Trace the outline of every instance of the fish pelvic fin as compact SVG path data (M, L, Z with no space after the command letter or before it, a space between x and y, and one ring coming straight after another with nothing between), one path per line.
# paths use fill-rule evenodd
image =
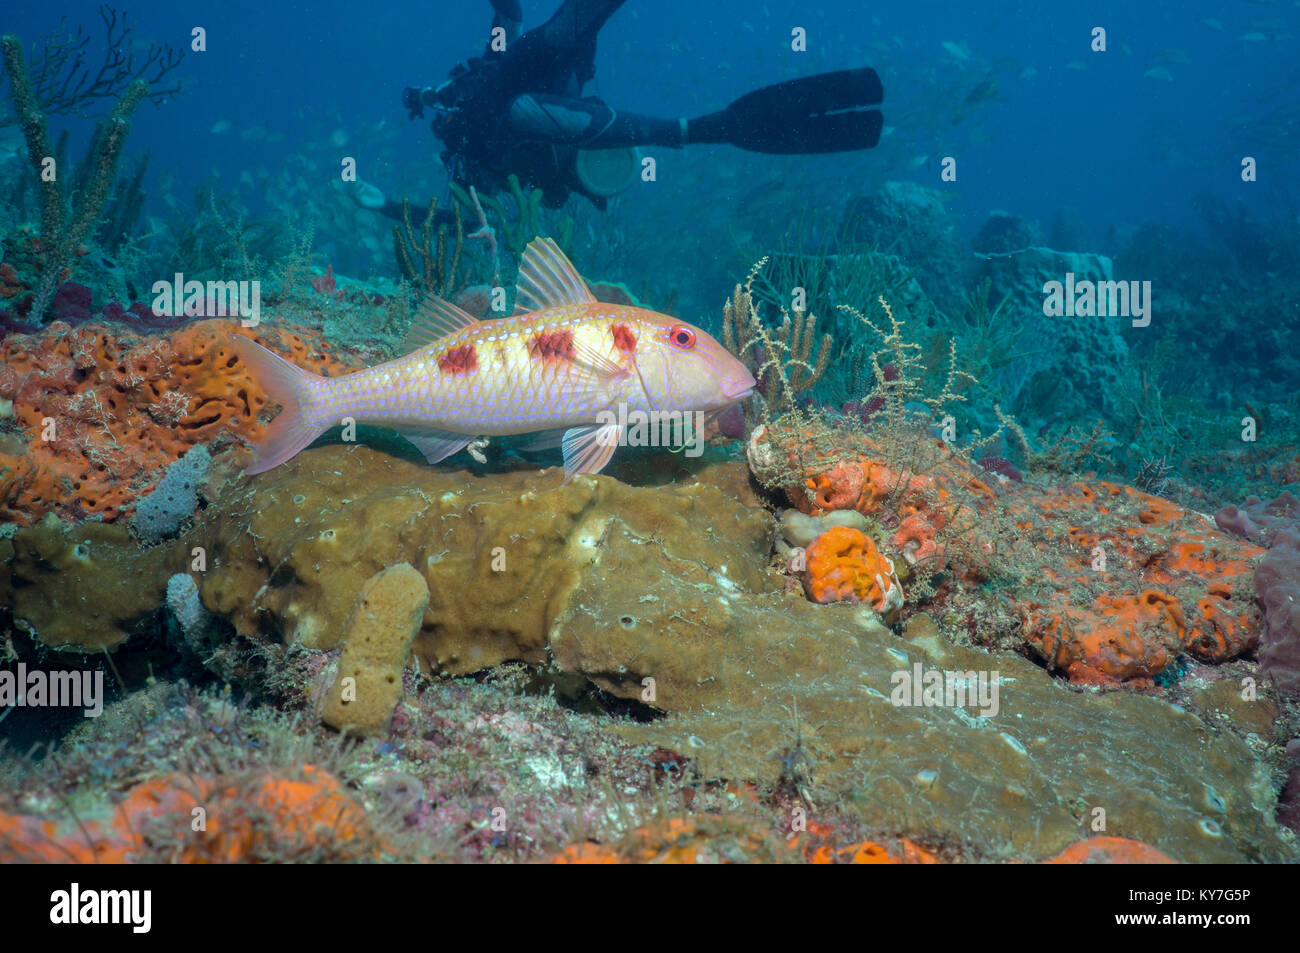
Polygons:
M318 422L313 412L317 384L322 378L298 367L243 335L232 335L232 343L238 356L247 366L255 381L282 410L268 426L265 438L255 447L253 463L244 471L248 474L261 473L289 460L321 435L329 426Z
M465 447L474 439L473 435L458 434L430 428L420 430L404 429L398 431L424 455L428 463L435 464L456 453Z
M579 474L595 474L600 472L611 458L622 437L622 431L618 421L602 421L590 426L572 428L566 431L562 442L565 472L563 483L568 484Z

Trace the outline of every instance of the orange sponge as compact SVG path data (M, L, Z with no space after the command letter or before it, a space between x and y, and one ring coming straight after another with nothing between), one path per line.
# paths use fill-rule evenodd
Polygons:
M1167 668L1184 646L1188 630L1182 606L1174 596L1150 588L1136 595L1099 594L1091 606L1080 608L1073 605L1068 592L1059 592L1048 606L1028 609L1027 633L1029 641L1047 661L1050 668L1062 670L1072 682L1097 685L1128 684L1133 687L1151 687L1153 677Z
M828 530L811 543L806 551L805 588L810 598L819 603L843 601L869 603L879 612L883 613L902 607L903 595L892 561L882 555L871 538L859 530L837 525Z
M331 774L308 764L290 776L271 774L237 778L173 774L136 784L106 822L86 821L62 832L54 822L29 816L0 813L0 862L123 863L142 857L155 859L166 844L168 859L185 863L222 863L302 860L320 856L332 859L376 859L377 850L362 806L346 793Z
M1140 841L1112 836L1097 836L1078 841L1065 848L1059 855L1043 863L1050 864L1175 864L1175 861L1157 849Z
M0 520L29 524L52 512L71 521L95 517L112 522L149 488L165 467L198 443L232 444L238 440L256 441L265 429L258 416L268 401L228 342L232 333L251 337L297 364L330 377L353 369L358 363L337 359L319 333L306 330L243 329L237 322L215 319L193 323L162 337L142 338L106 325L69 326L57 321L33 335L8 335L0 343L0 398L11 401L14 420L27 446L25 454L0 454Z

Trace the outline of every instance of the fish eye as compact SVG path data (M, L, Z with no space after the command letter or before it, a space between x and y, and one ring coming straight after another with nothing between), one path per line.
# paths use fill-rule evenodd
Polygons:
M671 343L675 346L683 350L688 350L693 348L696 343L696 335L692 329L684 325L676 325L670 329L668 336Z

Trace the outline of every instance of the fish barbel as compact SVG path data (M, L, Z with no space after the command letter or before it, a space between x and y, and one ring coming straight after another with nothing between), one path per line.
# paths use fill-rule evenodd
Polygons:
M561 430L566 482L579 473L599 473L624 438L629 411L719 413L750 394L756 383L748 369L708 333L681 320L646 309L598 302L566 257L551 239L537 239L528 245L520 264L514 316L480 321L449 302L432 297L424 303L407 339L420 347L400 358L334 379L311 374L245 337L233 336L234 349L282 412L273 420L246 473L262 473L288 460L344 418L399 430L434 464L481 437Z

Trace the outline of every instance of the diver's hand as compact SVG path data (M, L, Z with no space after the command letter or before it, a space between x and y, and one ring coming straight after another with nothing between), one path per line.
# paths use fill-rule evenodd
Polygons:
M402 91L402 106L408 110L408 119L423 118L424 114L422 97L424 90L418 88L408 87Z

